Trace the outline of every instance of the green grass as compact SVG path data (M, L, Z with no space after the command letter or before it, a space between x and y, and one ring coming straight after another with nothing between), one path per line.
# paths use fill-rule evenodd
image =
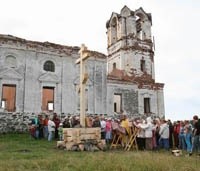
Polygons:
M25 134L8 134L4 135L0 135L0 171L200 171L200 158L195 155L189 157L185 157L185 155L178 157L173 156L170 152L160 151L162 152L139 152L135 151L125 152L121 150L116 151L84 152L73 152L62 150L56 148L56 141L48 142L45 140L37 140L31 139L29 135Z

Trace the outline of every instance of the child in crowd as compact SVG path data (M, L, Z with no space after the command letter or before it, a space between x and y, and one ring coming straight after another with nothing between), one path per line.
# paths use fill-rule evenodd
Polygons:
M58 132L59 140L62 141L63 139L63 125L64 124L60 123L58 128Z

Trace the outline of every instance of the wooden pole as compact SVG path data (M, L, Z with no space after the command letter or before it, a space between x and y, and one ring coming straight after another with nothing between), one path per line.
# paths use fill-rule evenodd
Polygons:
M83 43L81 46L80 52L79 50L80 57L76 62L76 64L79 64L80 62L80 125L83 127L87 126L85 124L85 108L86 110L85 105L86 105L85 102L85 88L88 77L88 75L85 71L85 62L88 57L89 59L89 53L86 46Z

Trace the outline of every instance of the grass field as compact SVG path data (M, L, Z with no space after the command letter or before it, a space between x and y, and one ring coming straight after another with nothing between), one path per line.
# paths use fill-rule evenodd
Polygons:
M180 157L175 157L169 152L161 151L163 152L139 152L135 151L125 152L121 150L114 151L86 152L72 152L61 150L56 148L56 141L48 142L45 140L37 140L31 139L29 135L25 134L7 134L5 135L0 135L0 171L200 171L200 158L195 155L188 157L184 155Z

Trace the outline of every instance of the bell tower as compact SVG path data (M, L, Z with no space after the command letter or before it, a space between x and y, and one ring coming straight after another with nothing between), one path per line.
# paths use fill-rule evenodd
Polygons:
M146 12L141 8L134 11L130 10L126 5L121 10L120 14L113 12L110 18L106 23L107 33L107 48L108 52L107 65L107 70L108 74L112 72L115 69L121 70L125 71L127 75L135 75L140 76L145 73L151 75L152 79L155 79L154 68L154 57L153 44L151 32L152 21L151 14Z

